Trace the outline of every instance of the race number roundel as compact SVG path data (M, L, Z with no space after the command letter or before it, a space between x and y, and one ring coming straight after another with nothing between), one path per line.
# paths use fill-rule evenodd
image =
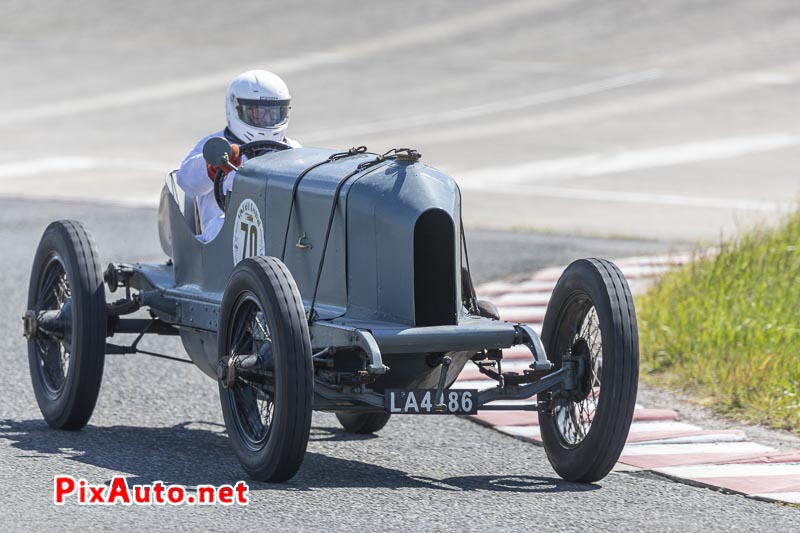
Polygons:
M248 257L265 255L265 245L263 224L256 203L249 199L246 199L239 205L233 227L233 245L232 245L234 265Z

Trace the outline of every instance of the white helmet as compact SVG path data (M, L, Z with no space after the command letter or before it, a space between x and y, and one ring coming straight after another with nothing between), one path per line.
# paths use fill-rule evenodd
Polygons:
M264 70L251 70L238 75L229 86L226 97L226 112L228 128L237 137L245 143L258 140L284 141L289 119L290 97L288 87L279 76Z

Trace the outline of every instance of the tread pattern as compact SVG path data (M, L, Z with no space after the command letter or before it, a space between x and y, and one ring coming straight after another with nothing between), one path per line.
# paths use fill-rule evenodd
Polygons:
M604 357L613 357L613 373L604 372L600 398L595 420L583 441L574 448L568 449L560 444L552 417L540 413L543 441L551 464L562 477L571 481L592 482L604 478L617 461L626 441L635 405L638 380L638 332L632 295L623 275L616 265L607 260L592 258L574 261L559 279L551 301L554 308L548 308L543 329L544 341L551 343L550 337L557 329L562 306L569 296L567 286L578 285L583 292L595 291L593 298L603 330L603 345Z
M287 267L275 257L255 257L246 259L238 264L232 274L224 295L220 325L226 328L230 312L237 295L232 293L241 285L257 295L275 328L272 333L277 353L285 356L278 362L279 376L285 392L276 404L272 432L263 450L254 453L234 441L234 447L244 468L252 476L260 481L280 482L291 478L298 470L304 457L310 432L313 396L313 374L310 339L302 301L299 291ZM227 351L226 333L220 336L220 355ZM224 411L228 392L220 388ZM229 438L237 439L235 428L228 427Z
M633 358L619 358L617 362L623 364L617 375L622 376L636 376L632 383L624 383L613 391L612 405L622 411L620 416L611 418L611 425L604 434L604 445L607 452L605 461L598 464L595 471L588 477L601 479L612 469L623 449L628 436L638 390L638 332L632 295L623 274L615 264L606 260L592 258L588 260L603 274L611 301L616 343L614 347L616 353L631 353L637 356Z
M288 377L293 378L290 387L294 393L293 398L296 402L296 414L295 423L299 430L289 433L283 443L285 450L280 450L287 455L287 460L275 475L282 481L293 476L302 461L306 451L312 416L313 388L313 371L310 358L311 352L310 339L302 301L299 291L287 267L277 259L270 257L259 257L252 260L267 273L273 287L279 288L276 292L281 299L276 319L285 317L290 331L289 339L292 343L289 353L293 355L289 362L295 367Z
M38 375L34 365L38 365L38 356L33 342L29 340L29 357L33 383L39 405L48 424L55 428L76 430L85 426L92 415L101 386L105 357L106 322L105 292L101 272L99 255L93 238L80 222L69 220L52 222L45 231L38 247L32 269L28 305L29 310L35 305L38 289L38 281L47 259L54 252L59 253L65 264L72 294L74 330L70 360L71 367L64 390L57 400L51 400L39 389Z

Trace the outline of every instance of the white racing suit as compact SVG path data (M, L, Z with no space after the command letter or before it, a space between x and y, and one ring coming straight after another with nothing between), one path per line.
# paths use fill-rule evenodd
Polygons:
M224 222L224 213L218 206L213 193L213 182L208 176L206 163L202 154L202 149L206 141L213 137L224 137L237 144L244 144L229 133L223 130L202 138L182 162L177 173L177 183L186 194L196 198L201 227L201 232L196 238L202 242L209 242L217 236ZM236 172L231 171L223 183L223 194L227 194L232 188ZM284 141L293 148L302 147L299 143L286 137Z

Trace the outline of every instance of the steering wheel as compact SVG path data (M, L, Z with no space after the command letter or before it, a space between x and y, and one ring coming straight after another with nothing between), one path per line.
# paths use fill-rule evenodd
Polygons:
M249 159L263 155L267 153L286 150L292 147L288 144L283 142L271 140L258 140L239 145L239 151ZM214 184L214 196L217 203L221 210L225 211L225 201L223 191L223 185L227 175L220 168L215 175Z
M292 148L288 143L272 140L256 140L240 145L240 152L250 158L257 157L266 153L277 151L281 151Z

